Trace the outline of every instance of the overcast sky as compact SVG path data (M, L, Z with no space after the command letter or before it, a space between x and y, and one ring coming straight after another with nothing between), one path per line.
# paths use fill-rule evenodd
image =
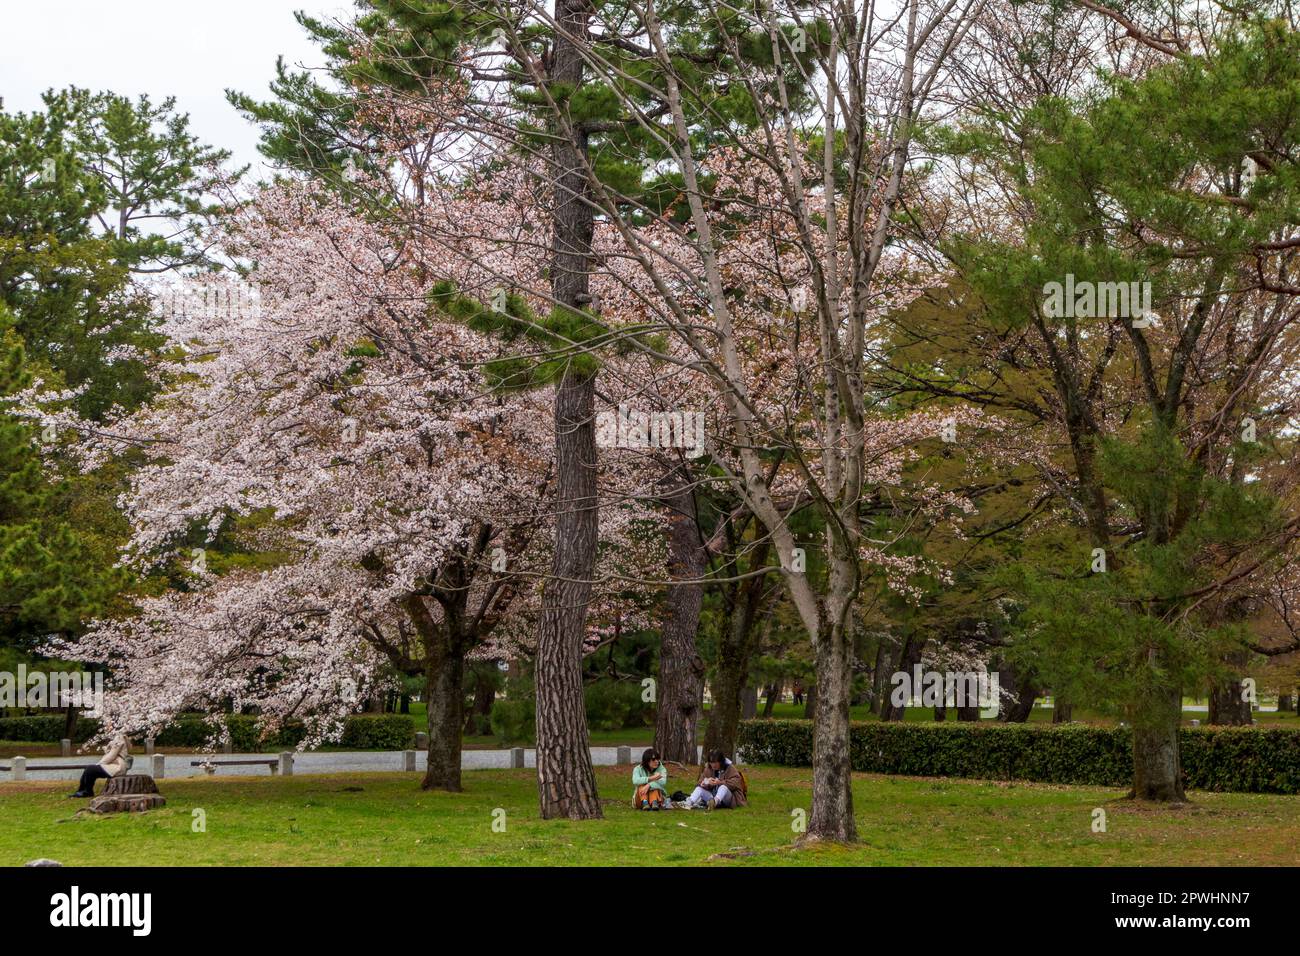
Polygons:
M229 87L265 99L277 56L283 54L290 64L320 65L320 57L292 16L298 8L323 18L348 14L352 6L345 0L49 0L35 3L0 0L0 93L7 111L39 109L41 92L70 85L128 95L149 94L155 101L174 94L181 110L191 114L191 128L204 142L231 150L238 163L258 163L256 130L227 104L223 91Z

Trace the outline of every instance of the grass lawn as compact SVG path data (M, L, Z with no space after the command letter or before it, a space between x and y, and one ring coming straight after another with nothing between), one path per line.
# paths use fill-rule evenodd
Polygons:
M732 812L637 812L630 808L629 768L597 768L607 819L580 823L538 819L533 771L469 771L463 794L421 793L412 775L368 773L269 778L198 778L161 781L168 807L144 815L73 816L84 803L66 799L69 782L0 783L0 866L47 856L69 865L568 865L727 865L1172 865L1297 864L1300 849L1300 797L1195 793L1193 806L1174 810L1131 804L1115 789L854 775L860 846L792 849L791 810L808 807L810 779L807 769L755 767L748 770L754 793L749 809ZM1092 811L1100 806L1108 813L1107 833L1092 833ZM206 812L206 833L191 832L196 808ZM493 832L493 810L505 810L506 832Z

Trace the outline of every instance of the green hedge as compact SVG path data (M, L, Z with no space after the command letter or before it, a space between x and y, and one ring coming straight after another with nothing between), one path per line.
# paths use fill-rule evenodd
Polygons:
M347 718L339 745L351 749L404 750L414 746L415 726L409 715L389 714L385 715L353 715ZM231 733L233 749L238 752L253 752L296 747L306 735L305 727L299 722L289 722L276 734L262 738L255 716L233 714L227 718ZM32 716L0 718L0 740L58 743L63 737L66 725L63 715ZM200 717L182 717L163 730L156 739L158 746L199 748L206 744L214 728ZM98 721L79 717L73 739L75 743L83 743L98 732Z
M1081 725L1046 726L1029 724L862 722L851 726L851 758L854 771L907 775L1021 780L1059 784L1129 786L1132 780L1131 730ZM1185 786L1191 790L1284 793L1300 793L1300 732L1280 729L1212 727L1181 729L1181 756ZM737 748L748 762L800 766L812 764L812 722L793 720L750 720L741 723Z
M62 715L38 715L34 716L6 717L0 718L0 740L58 743L64 736L66 725L66 718ZM78 716L72 738L75 743L83 743L98 732L99 725L98 721Z

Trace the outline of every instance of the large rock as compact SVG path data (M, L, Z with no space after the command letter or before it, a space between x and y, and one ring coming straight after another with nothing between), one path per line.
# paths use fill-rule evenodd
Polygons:
M127 774L108 779L104 793L93 799L87 808L89 812L101 814L124 812L145 812L165 805L165 798L160 795L153 777L145 774Z

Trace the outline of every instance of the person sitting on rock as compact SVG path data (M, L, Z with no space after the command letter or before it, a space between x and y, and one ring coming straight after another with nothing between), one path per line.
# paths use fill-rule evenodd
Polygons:
M106 779L119 776L127 771L128 766L129 740L123 735L118 735L113 738L103 758L98 764L87 768L83 771L78 789L70 798L90 798L94 796L94 786L96 781L102 778Z

